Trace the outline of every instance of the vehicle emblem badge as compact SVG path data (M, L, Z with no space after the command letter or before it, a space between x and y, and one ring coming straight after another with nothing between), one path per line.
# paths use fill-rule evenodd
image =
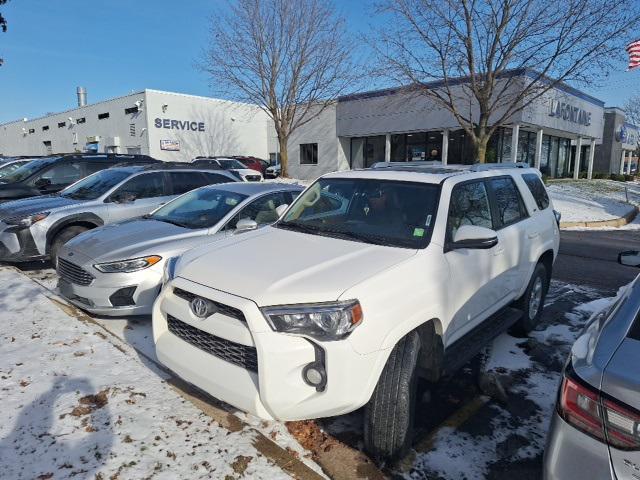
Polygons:
M364 207L365 216L369 216L368 215L370 208L367 206Z
M68 255L70 257L74 256L74 253L73 252L69 252Z
M211 307L213 306L210 302L200 297L194 297L190 302L190 307L195 316L199 318L204 318L208 316L212 313L215 313Z

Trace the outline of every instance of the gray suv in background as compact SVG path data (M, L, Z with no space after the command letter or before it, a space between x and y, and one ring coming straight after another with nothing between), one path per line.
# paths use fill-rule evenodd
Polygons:
M28 198L5 203L0 206L0 261L19 262L44 259L49 256L55 265L58 251L62 245L80 233L106 224L113 223L144 215L179 195L204 185L239 181L231 174L221 170L214 171L186 166L182 164L153 164L155 165L117 167L99 171L75 183L57 194Z
M544 465L544 479L549 480L618 479L640 479L640 275L616 299L610 306L594 315L574 345L566 365L547 441ZM624 265L640 266L640 251L620 253L619 262Z

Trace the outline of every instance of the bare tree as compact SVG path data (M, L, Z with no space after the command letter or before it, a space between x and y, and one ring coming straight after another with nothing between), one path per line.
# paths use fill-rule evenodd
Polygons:
M637 126L640 126L640 94L636 94L630 98L626 101L624 107L625 113L625 117L628 122L632 123Z
M322 113L350 85L353 78L351 63L352 44L346 34L344 20L337 15L331 3L325 0L237 0L227 2L228 9L212 19L210 45L201 64L202 68L209 73L215 89L231 97L259 105L273 120L279 144L282 175L287 177L288 155L288 140L294 131Z
M484 163L489 139L496 129L508 123L513 116L562 82L582 84L596 80L610 70L617 61L625 56L624 45L630 40L627 34L640 20L640 4L624 0L382 0L379 11L390 16L384 32L372 42L383 68L382 75L434 100L435 104L451 113L470 138L475 148L476 161Z
M2 14L1 12L0 14L0 31L5 32L7 31L7 24L6 20ZM0 0L0 6L4 5L6 4L8 0ZM3 58L0 58L0 66L2 66L3 62Z

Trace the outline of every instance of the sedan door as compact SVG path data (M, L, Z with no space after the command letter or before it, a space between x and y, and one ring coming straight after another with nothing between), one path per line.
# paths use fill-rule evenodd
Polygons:
M109 204L108 218L108 222L112 223L138 217L145 215L175 197L167 188L167 184L166 177L164 172L144 172L128 180L114 191L107 200Z

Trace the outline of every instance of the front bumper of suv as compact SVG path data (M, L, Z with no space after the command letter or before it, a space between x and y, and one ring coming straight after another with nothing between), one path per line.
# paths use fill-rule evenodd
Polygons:
M0 261L11 262L23 262L42 259L46 256L39 251L30 228L20 228L0 221Z
M63 297L78 307L96 315L115 316L138 315L149 315L161 285L163 261L146 269L130 273L103 273L92 267L97 262L90 257L76 251L71 252L64 247L60 250L57 271L59 277L58 290Z
M368 401L389 352L379 351L364 355L358 354L348 341L314 342L299 336L274 332L268 325L260 310L254 302L177 277L163 289L153 307L153 331L157 357L166 366L179 376L217 398L263 419L298 420L344 414L359 408ZM316 347L324 350L324 365L326 373L326 386L321 391L303 381L303 368L316 361ZM210 300L220 307L218 312L204 319L198 318L191 310L189 300L193 295Z

